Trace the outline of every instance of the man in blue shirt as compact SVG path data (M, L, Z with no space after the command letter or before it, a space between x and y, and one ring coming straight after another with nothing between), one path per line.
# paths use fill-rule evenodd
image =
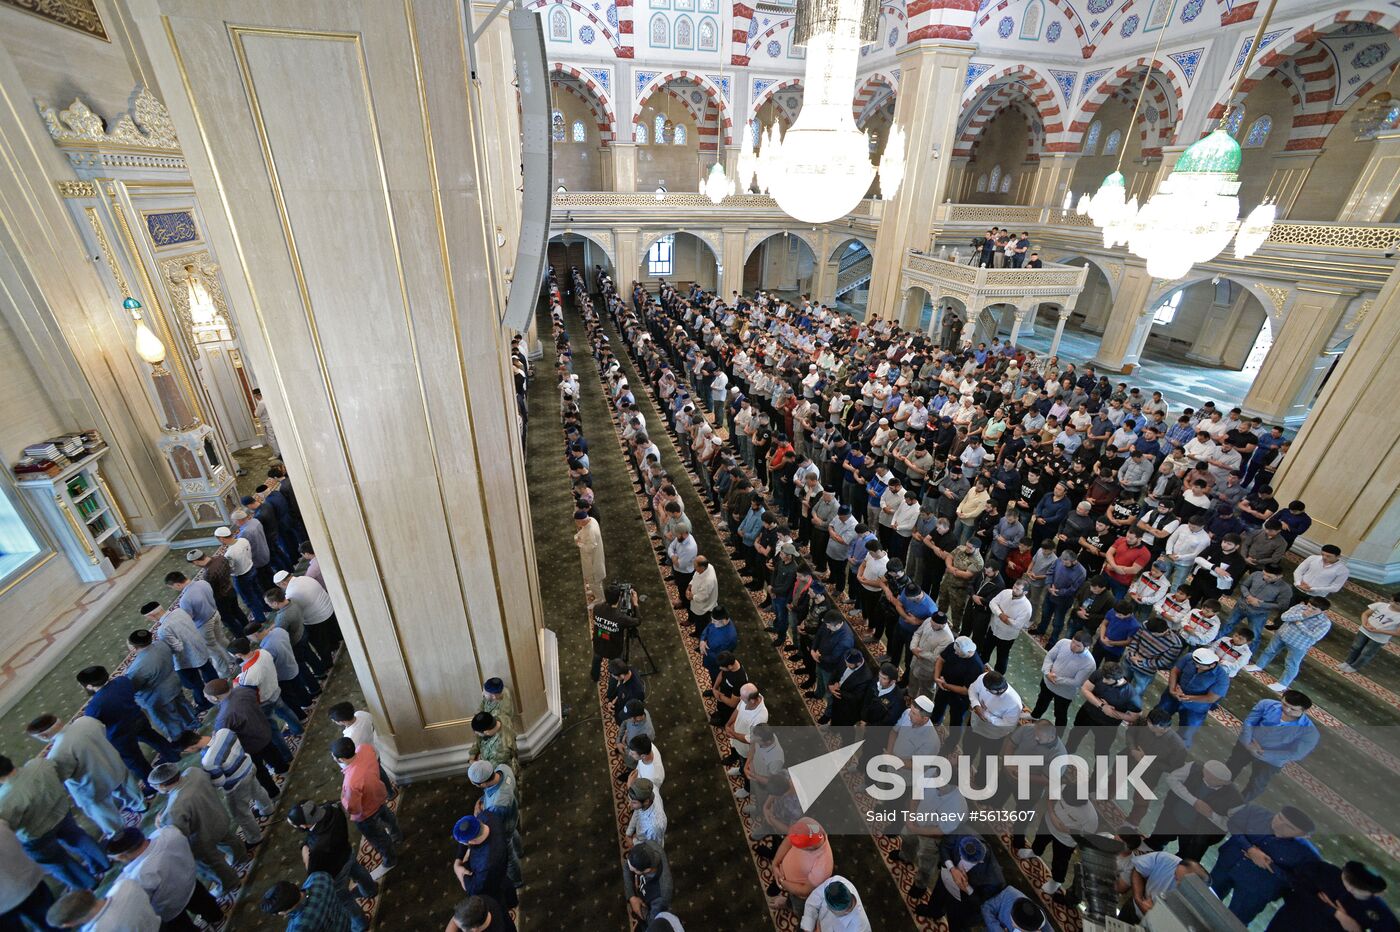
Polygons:
M1215 708L1228 691L1230 684L1229 674L1219 665L1219 658L1211 648L1202 647L1181 658L1171 669L1168 688L1157 704L1171 715L1177 713L1184 745L1190 747L1195 735L1211 709Z
M712 683L718 678L719 668L719 658L722 653L733 651L738 645L738 634L736 626L732 624L726 610L721 606L716 606L711 613L711 620L700 635L702 662L710 677Z
M898 667L907 651L914 634L926 619L938 612L938 606L931 596L922 590L917 583L911 580L898 595L896 609L898 617L896 625L890 630L889 661Z
M1313 705L1311 698L1300 691L1289 689L1278 699L1265 699L1256 704L1243 723L1237 743L1226 764L1238 782L1245 766L1251 766L1250 780L1241 793L1246 801L1251 801L1261 794L1275 775L1285 766L1307 757L1317 746L1320 732L1306 713Z
M91 697L82 712L104 723L108 738L130 770L142 781L147 793L151 793L147 780L152 766L137 744L142 742L155 751L162 762L175 762L181 758L181 749L155 731L136 701L135 686L124 676L110 677L107 670L100 666L91 666L78 671L77 681Z
M1261 806L1249 804L1235 811L1229 818L1228 826L1232 834L1221 847L1211 874L1211 887L1224 902L1227 898L1230 911L1247 927L1271 901L1282 896L1288 889L1290 872L1301 865L1321 860L1318 850L1306 837L1314 828L1314 822L1307 814L1292 806L1287 806L1276 813Z

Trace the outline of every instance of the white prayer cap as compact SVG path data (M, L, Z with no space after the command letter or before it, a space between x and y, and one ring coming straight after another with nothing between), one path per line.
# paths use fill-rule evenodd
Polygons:
M288 571L282 570L273 575L274 583L280 584L291 577L291 575Z

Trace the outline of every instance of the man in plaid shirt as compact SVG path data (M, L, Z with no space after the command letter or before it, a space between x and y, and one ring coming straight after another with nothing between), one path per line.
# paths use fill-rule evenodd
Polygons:
M1313 646L1324 638L1333 624L1327 614L1331 602L1326 597L1314 596L1284 612L1281 618L1281 626L1256 662L1244 668L1249 672L1258 672L1268 665L1281 650L1285 651L1284 672L1279 681L1269 686L1272 691L1282 693L1288 688L1296 677L1304 657Z

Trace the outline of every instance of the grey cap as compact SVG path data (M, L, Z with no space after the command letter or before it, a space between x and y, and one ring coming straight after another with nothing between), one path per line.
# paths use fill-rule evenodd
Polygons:
M168 762L159 764L151 770L147 781L153 786L158 786L173 783L181 777L181 771L178 763Z
M491 762L484 760L478 760L471 763L468 769L467 774L470 781L475 785L481 785L491 780L495 772L495 769Z
M205 558L205 553L199 549L192 549L186 552L185 557L186 561L192 563L198 560Z
M653 782L647 778L638 778L633 783L628 792L629 797L640 802L646 802L652 800L655 795L655 788Z

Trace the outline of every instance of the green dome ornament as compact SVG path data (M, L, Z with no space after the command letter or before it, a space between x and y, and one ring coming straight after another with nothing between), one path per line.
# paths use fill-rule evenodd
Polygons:
M1174 172L1209 174L1236 174L1241 167L1242 153L1240 145L1225 129L1222 125L1184 150L1174 166Z

